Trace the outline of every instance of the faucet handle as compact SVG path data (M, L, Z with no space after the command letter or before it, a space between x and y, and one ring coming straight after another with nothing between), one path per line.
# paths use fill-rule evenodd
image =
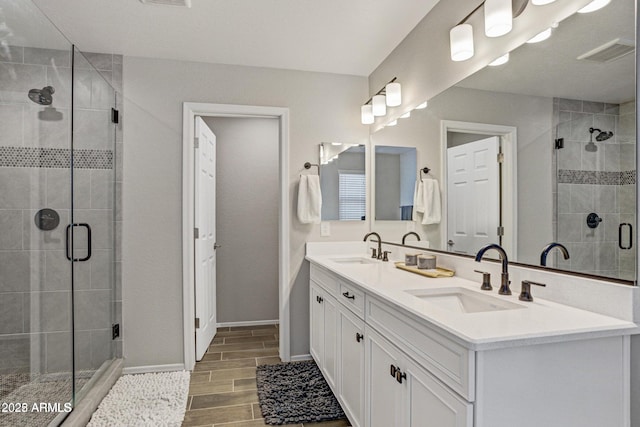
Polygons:
M387 262L385 261L389 261L388 256L389 253L391 253L391 251L383 251L383 256L382 261Z
M546 287L546 284L531 281L525 280L521 282L521 292L519 296L519 300L528 302L532 302L533 300L530 289L530 285L535 285L539 286Z
M376 248L371 247L370 249L372 250L372 254L371 258L377 259L378 257L377 253Z
M491 291L493 289L491 284L490 277L490 273L488 272L478 270L474 270L474 272L479 273L483 275L483 279L482 283L481 290Z

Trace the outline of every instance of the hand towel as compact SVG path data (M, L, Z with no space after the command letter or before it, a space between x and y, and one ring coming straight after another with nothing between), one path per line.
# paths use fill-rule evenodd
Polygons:
M441 199L439 185L438 181L434 179L426 178L422 180L423 182L423 189L424 211L422 224L426 225L433 224L439 224L441 220Z
M417 213L424 213L425 208L424 199L424 185L422 180L416 180L414 191L414 198L412 218L415 221L417 221Z
M300 178L298 193L298 204L297 213L299 221L304 224L319 224L321 220L321 212L322 200L319 177L318 175L301 175Z

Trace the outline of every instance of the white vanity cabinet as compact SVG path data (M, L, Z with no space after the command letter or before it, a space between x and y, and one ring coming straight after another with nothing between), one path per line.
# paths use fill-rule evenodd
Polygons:
M415 427L423 426L446 427L473 427L473 405L465 401L441 383L431 374L422 368L395 346L367 325L366 330L366 378L368 394L367 400L366 425L372 427L400 426Z
M456 334L428 319L433 313L422 314L403 308L403 300L385 296L375 289L380 283L414 279L397 276L395 270L386 271L384 265L377 266L376 275L368 274L369 280L378 280L374 286L356 278L354 269L345 269L345 276L323 265L311 263L311 353L354 427L603 427L628 427L630 423L630 339L628 334L612 334L605 327L596 332L564 332L559 340L556 330L534 338L521 335L510 342L498 333L480 343L467 339L468 335ZM522 324L496 323L493 314L481 313L474 320L505 334L516 328L527 331L555 318L559 328L578 319L579 328L585 320L594 321L590 313L547 303L539 303L523 316ZM621 328L631 327L612 318L597 318L602 325L613 324Z
M330 273L313 266L311 270L311 337L310 341L311 353L348 417L354 427L363 427L363 423L365 403L364 398L364 362L365 358L364 325L362 314L364 307L364 294Z
M310 309L311 317L311 328L310 351L316 362L324 374L325 378L335 392L335 386L338 375L338 338L337 331L338 317L337 304L336 300L320 287L312 283L311 290L311 305Z

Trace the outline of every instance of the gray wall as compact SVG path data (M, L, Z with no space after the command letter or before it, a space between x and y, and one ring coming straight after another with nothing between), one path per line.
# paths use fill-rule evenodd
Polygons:
M278 183L279 163L279 120L263 118L209 118L204 119L216 136L217 144L216 175L216 221L217 243L223 246L217 250L217 310L218 322L234 322L272 320L278 320L278 231L279 187Z
M333 240L360 240L370 227L367 221L333 222L331 237L320 239L320 225L299 225L295 213L298 178L306 161L318 163L318 144L322 141L361 141L367 139L369 128L360 124L359 105L368 98L368 85L365 77L139 58L125 57L124 66L126 100L124 173L127 184L124 195L123 268L123 315L126 328L125 341L126 367L183 363L182 265L182 103L186 101L228 104L266 105L290 108L290 163L286 167L289 181L290 233L290 281L291 291L288 302L291 318L291 351L293 355L308 354L308 304L309 268L304 259L306 241Z
M401 194L400 189L401 184L400 167L400 154L391 154L375 153L375 178L374 176L376 201L375 206L375 220L400 220L400 198Z

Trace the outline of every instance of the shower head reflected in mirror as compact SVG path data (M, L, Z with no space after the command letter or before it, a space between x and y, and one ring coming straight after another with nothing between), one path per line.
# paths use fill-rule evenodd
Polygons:
M40 105L51 105L53 101L52 94L55 93L55 89L51 86L47 86L41 89L31 89L28 94L29 99L36 103Z
M613 132L612 131L606 132L608 131L603 131L600 129L595 128L592 127L588 129L592 137L594 132L598 132L599 133L595 136L596 141L600 142L605 141L609 139L613 136Z

